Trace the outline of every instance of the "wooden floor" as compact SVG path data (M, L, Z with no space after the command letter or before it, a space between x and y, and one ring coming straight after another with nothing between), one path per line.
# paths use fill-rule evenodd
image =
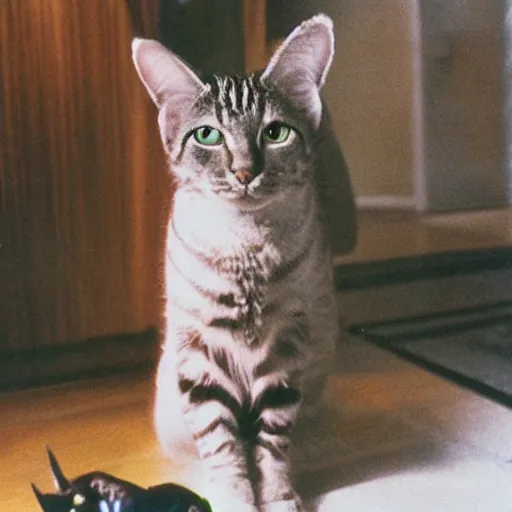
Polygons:
M297 487L306 498L308 510L368 512L426 511L452 511L510 512L512 500L512 412L359 340L340 340L338 371L332 375L325 399L330 411L316 423L298 434L295 455L298 462ZM196 488L200 486L182 466L161 456L153 433L151 416L152 374L145 372L0 395L0 509L13 512L39 509L29 487L32 480L45 492L52 488L44 446L51 446L69 477L99 468L143 485L175 480ZM512 215L508 211L472 216L451 216L422 219L410 216L389 216L388 222L370 213L363 219L361 243L352 259L367 260L472 246L506 245L511 241Z
M326 396L331 411L299 437L295 451L298 462L297 487L305 497L310 511L394 512L399 511L415 512L454 511L510 512L512 500L512 412L445 381L359 340L347 340L340 345L339 371L332 376ZM182 482L198 490L200 486L183 467L163 460L156 445L151 424L151 375L136 374L0 395L1 440L0 459L0 509L8 511L38 510L29 485L32 480L46 492L52 488L44 446L51 445L69 477L99 468L143 485L149 485L171 480Z

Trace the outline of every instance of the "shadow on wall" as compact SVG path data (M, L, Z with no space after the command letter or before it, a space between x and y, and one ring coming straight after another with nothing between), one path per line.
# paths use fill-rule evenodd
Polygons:
M198 71L205 74L220 73L243 73L244 67L243 2L239 0L217 0L213 2L206 0L160 0L159 17L159 40L165 45L172 50Z

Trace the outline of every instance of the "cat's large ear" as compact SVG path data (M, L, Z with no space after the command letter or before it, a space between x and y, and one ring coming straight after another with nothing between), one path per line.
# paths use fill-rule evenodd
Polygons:
M293 30L280 47L276 51L262 75L260 80L273 84L285 92L287 96L295 102L299 109L307 113L312 120L316 129L320 125L322 106L319 91L324 83L331 64L334 53L334 40L332 20L328 16L321 14L309 19Z
M69 480L65 477L55 456L51 449L47 447L47 451L53 480L55 486L58 491L63 492L67 490L71 487Z
M194 100L204 91L205 86L195 73L177 56L160 43L154 40L135 38L132 43L132 57L139 76L153 101L159 108L171 99L176 104Z

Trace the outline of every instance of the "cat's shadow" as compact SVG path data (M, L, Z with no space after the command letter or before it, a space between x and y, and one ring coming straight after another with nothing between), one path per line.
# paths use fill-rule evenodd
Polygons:
M416 475L423 470L439 467L449 458L449 453L432 439L426 439L412 427L396 417L390 418L384 415L364 415L360 418L344 417L341 412L335 411L309 425L305 425L296 435L293 452L295 471L294 481L296 490L303 498L306 512L337 512L344 499L344 493L356 486L380 486L379 481L391 482L395 479L403 479L404 475ZM374 434L380 430L381 436ZM382 423L386 423L384 430Z
M306 512L338 512L344 500L344 495L353 487L361 485L368 489L380 487L379 480L386 481L386 486L394 480L403 479L404 475L417 475L419 470L427 466L436 465L444 458L444 451L431 445L427 445L421 449L410 447L410 450L403 449L398 452L383 453L378 456L348 461L339 465L316 471L307 471L295 478L296 488L303 497Z

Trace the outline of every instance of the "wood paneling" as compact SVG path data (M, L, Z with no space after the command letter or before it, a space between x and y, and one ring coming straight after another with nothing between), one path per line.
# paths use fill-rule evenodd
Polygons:
M63 343L56 345L15 351L2 354L0 378L0 392L51 385L68 381L89 379L95 377L131 372L138 369L155 369L159 354L159 335L154 329L139 333L126 333L113 336L95 338L73 343Z
M254 72L263 69L267 63L267 48L266 25L266 0L244 0L244 9L243 13L244 23L244 45L245 67L247 72Z
M0 7L0 353L13 349L36 348L122 333L141 332L158 324L161 292L159 285L160 251L170 190L156 126L156 114L136 76L131 60L132 27L127 3L117 0L2 0ZM148 5L157 2L139 2L144 10L143 27L148 31L152 20Z

